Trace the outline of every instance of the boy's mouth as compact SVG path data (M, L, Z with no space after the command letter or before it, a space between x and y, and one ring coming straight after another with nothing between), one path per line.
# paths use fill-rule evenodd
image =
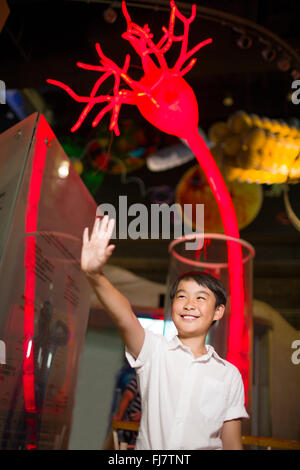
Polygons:
M197 316L184 314L179 316L185 320L187 320L191 321L195 320L199 318L199 316Z

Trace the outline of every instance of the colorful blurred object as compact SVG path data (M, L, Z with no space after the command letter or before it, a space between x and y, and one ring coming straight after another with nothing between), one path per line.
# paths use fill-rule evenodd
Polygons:
M83 163L79 160L74 159L72 160L71 158L71 161L76 172L80 175L82 174L83 170Z
M84 172L82 179L91 193L91 194L95 196L100 187L101 186L104 175L102 172L98 172L91 170Z
M89 163L87 164L95 170L104 172L110 174L121 174L125 169L127 174L144 166L145 162L145 156L147 155L150 144L150 140L146 134L145 130L130 119L120 121L119 125L122 131L122 135L118 137L114 137L109 131L108 126L101 126L94 134L94 138L88 142L84 152L83 159ZM121 165L117 162L121 162Z
M300 181L300 130L280 120L269 119L265 117L260 117L254 114L248 114L243 111L239 111L229 117L227 122L217 122L212 125L209 131L209 138L215 143L217 150L221 152L223 157L225 175L228 181L236 181L265 184L284 183L296 183Z
M81 177L86 186L92 195L95 196L102 183L104 175L99 168L99 163L97 160L99 158L99 152L102 152L102 148L97 141L92 140L85 149L82 139L66 137L63 140L62 146L70 160L74 168Z
M83 152L83 145L77 140L79 139L72 139L69 137L64 137L62 140L62 146L65 152L69 158L76 172L80 175L81 175L84 169L84 167L83 163L81 159Z
M198 165L195 165L186 172L181 179L176 189L175 200L184 210L184 204L191 204L194 206L197 204L204 204L204 229L205 233L224 233L223 226L218 206L208 184L204 173ZM261 208L263 200L263 191L261 186L257 184L244 182L233 181L226 184L228 188L234 206L237 218L239 229L243 229L253 221L259 212ZM200 230L200 227L196 227L195 221L196 213L193 209L193 221L185 217L185 222L191 226L194 230Z
M82 179L93 196L95 196L103 181L105 173L116 175L122 175L130 173L144 166L147 156L157 149L161 144L161 138L157 135L153 136L153 132L149 136L142 125L129 119L120 120L120 127L122 130L122 136L116 137L108 131L108 127L104 125L94 131L89 139L85 139L82 137L64 137L62 145L72 164L79 175L81 175Z
M189 148L189 147L181 143L159 149L154 153L148 156L147 161L147 166L150 171L157 172L168 170L181 165L193 159L194 159L194 155Z

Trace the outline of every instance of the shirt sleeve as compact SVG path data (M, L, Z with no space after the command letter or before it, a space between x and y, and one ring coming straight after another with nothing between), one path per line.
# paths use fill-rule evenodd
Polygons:
M244 386L241 375L238 369L234 366L234 371L230 387L229 396L227 405L227 409L224 421L227 421L240 418L250 418L245 408L244 402L245 402Z
M149 359L156 349L160 341L159 335L157 335L152 332L148 330L145 330L145 337L143 345L141 350L136 360L125 347L125 355L131 367L135 369L138 374Z

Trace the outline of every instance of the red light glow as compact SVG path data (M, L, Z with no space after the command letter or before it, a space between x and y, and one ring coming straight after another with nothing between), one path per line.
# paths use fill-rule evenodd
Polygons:
M146 23L143 28L132 21L124 1L122 3L122 8L127 24L127 31L122 35L132 46L141 59L144 74L140 81L132 80L128 74L130 63L130 55L126 56L124 64L121 68L103 54L99 44L95 44L101 65L92 65L78 62L76 66L91 71L103 72L102 76L97 80L89 96L79 96L68 86L56 80L47 79L48 83L61 87L77 102L87 103L71 131L77 131L96 104L107 103L93 120L92 126L96 126L107 112L111 112L110 130L119 136L118 118L122 104L136 105L146 120L165 133L175 135L186 140L204 171L218 205L226 235L235 238L239 238L239 231L235 211L228 191L222 176L204 141L198 133L198 104L194 93L183 77L195 64L197 59L191 57L203 47L213 42L209 37L188 51L188 38L190 25L196 17L196 5L192 5L192 12L189 18L184 17L176 7L174 0L170 1L171 10L168 28L162 27L163 36L155 45L150 29ZM248 332L244 319L244 294L242 252L240 243L228 241L228 255L231 303L231 309L227 359L238 367L243 377L247 400L249 364L249 347ZM178 59L173 67L169 68L164 54L170 49L174 42L181 42L181 47ZM100 86L110 76L114 77L113 95L97 95ZM183 34L176 37L174 30L176 18L183 23ZM120 88L121 80L126 84L127 88ZM152 60L151 55L155 57L156 63Z
M47 122L41 117L36 133L36 143L32 163L32 168L29 185L25 221L25 254L24 258L25 274L24 299L25 299L24 312L24 333L23 356L23 383L24 403L26 412L32 415L37 413L36 405L35 392L34 337L34 326L35 282L36 252L36 235L26 235L37 231L38 212L40 195L47 148L45 141ZM36 448L36 443L31 441L37 439L37 423L36 419L26 419L27 431L27 449L31 449Z

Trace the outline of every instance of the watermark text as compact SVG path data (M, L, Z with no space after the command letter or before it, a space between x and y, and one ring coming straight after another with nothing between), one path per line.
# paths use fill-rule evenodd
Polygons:
M0 80L0 104L6 104L6 89L5 82L2 80Z
M118 229L118 239L125 239L130 238L134 240L139 239L159 239L161 235L162 239L180 238L187 235L190 241L186 241L186 249L191 250L202 249L204 240L203 238L193 239L195 234L204 233L204 204L183 204L183 212L180 203L175 203L171 205L165 203L161 204L151 204L150 213L148 207L141 203L137 203L127 206L127 196L119 195L118 220L116 208L111 203L103 203L97 207L96 216L99 217L107 213L109 217L115 219L116 221L112 238L116 238L117 227ZM195 220L195 225L198 230L193 230L190 224L186 224L186 220ZM171 234L171 226L172 226L174 234ZM128 217L133 218L129 222Z
M300 363L300 339L298 340L294 340L292 343L291 348L294 349L296 350L292 353L291 360L294 365L299 365Z
M2 340L0 340L0 364L6 364L6 346L4 341Z
M300 102L300 80L294 80L292 83L292 89L296 89L297 90L293 92L291 96L292 103L295 105L298 105Z

